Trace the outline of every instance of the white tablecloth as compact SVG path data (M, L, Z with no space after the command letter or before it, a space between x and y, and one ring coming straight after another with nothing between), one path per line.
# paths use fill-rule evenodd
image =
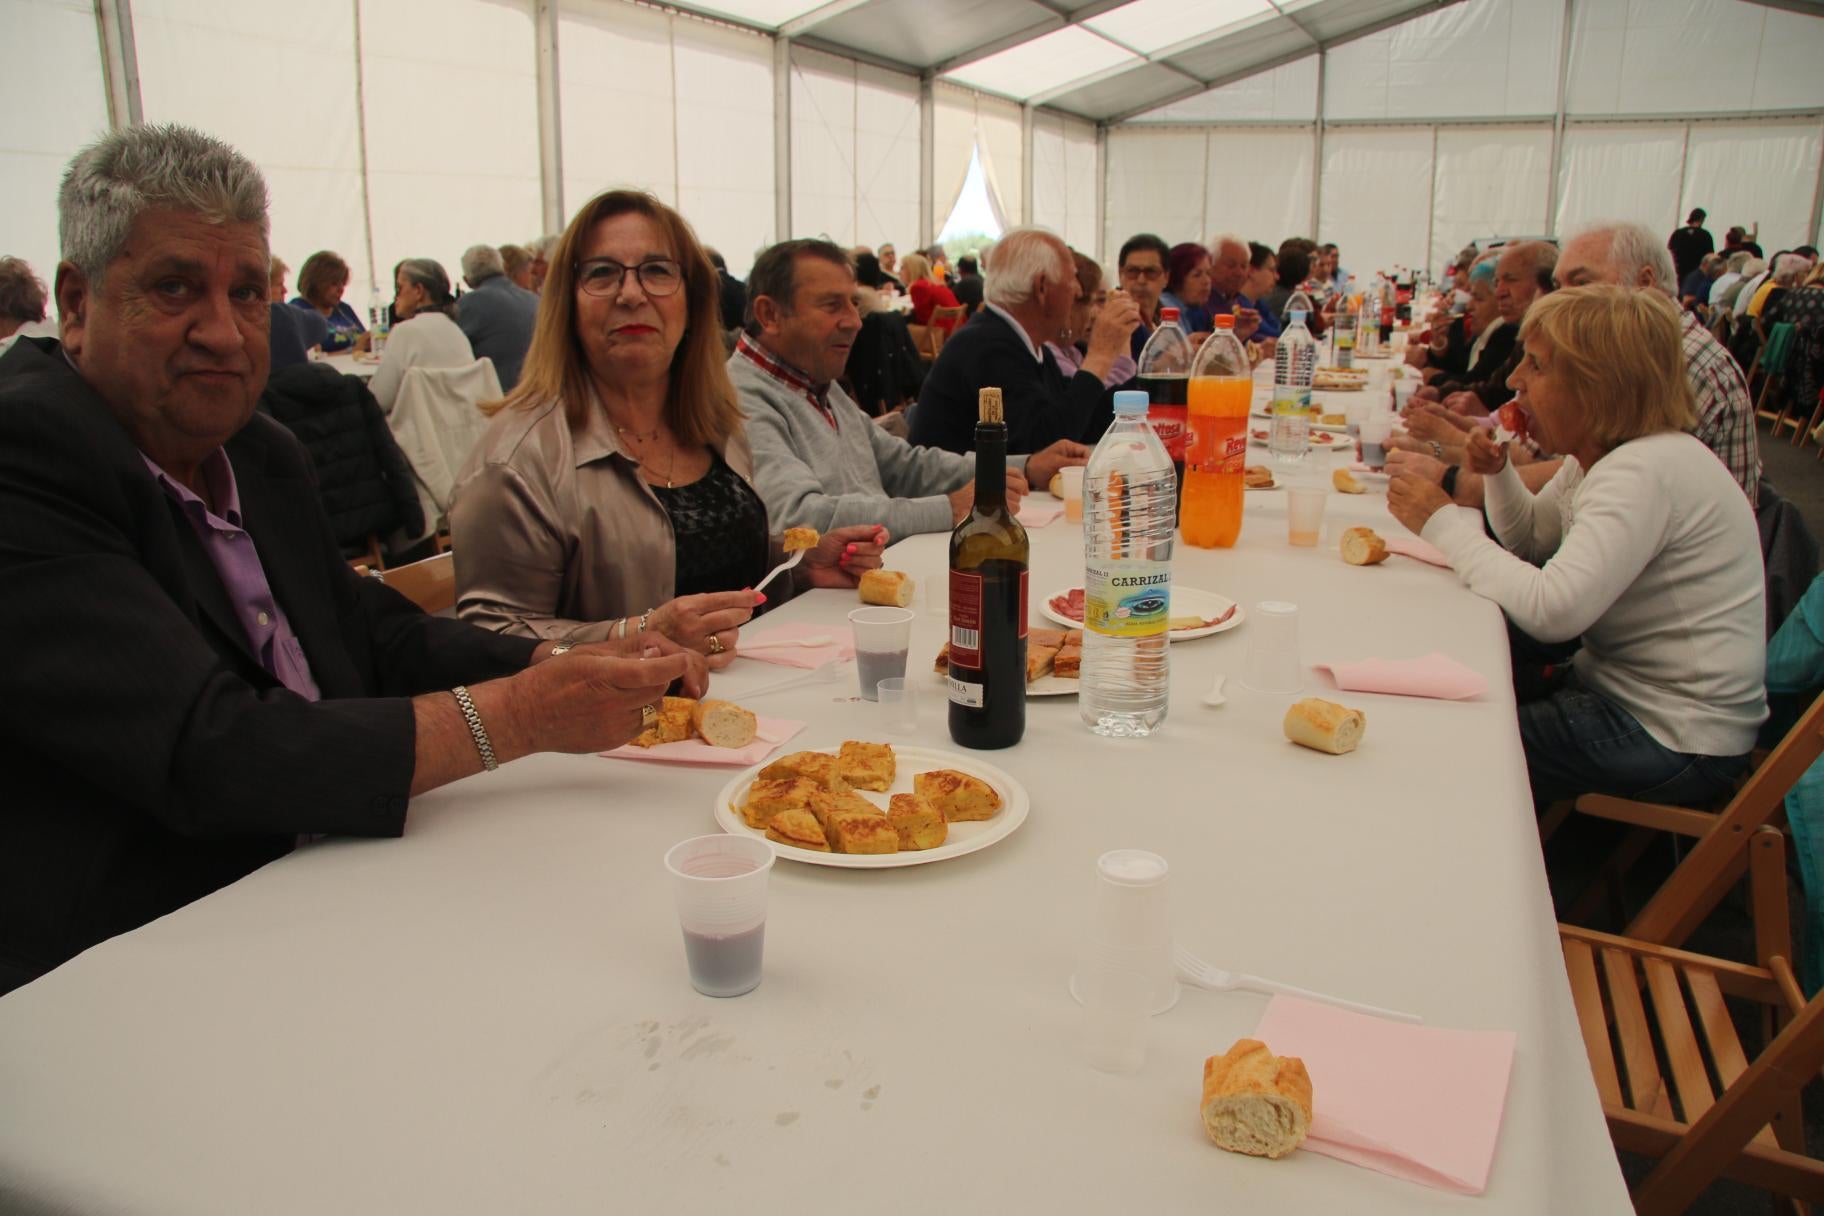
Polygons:
M320 360L344 374L354 375L366 380L372 378L378 368L379 360L368 356L364 353L358 356L354 352L344 351L322 356Z
M729 773L582 757L536 757L418 799L403 840L319 842L174 915L98 947L0 1002L0 1187L10 1209L118 1213L881 1212L1592 1213L1628 1211L1569 999L1526 788L1500 614L1445 571L1397 558L1370 570L1341 565L1334 537L1353 518L1391 527L1381 495L1333 500L1323 546L1287 547L1284 494L1249 494L1247 526L1235 550L1179 550L1176 581L1240 598L1298 601L1308 662L1446 651L1489 677L1488 696L1466 704L1347 694L1369 719L1363 749L1340 759L1292 747L1278 728L1287 699L1254 695L1232 680L1227 708L1196 704L1214 672L1240 673L1249 627L1173 647L1171 715L1160 737L1123 743L1088 735L1072 698L1033 700L1023 744L989 756L1030 789L1031 819L997 847L953 861L886 872L776 866L762 987L724 1002L691 991L660 856L676 840L713 829L711 800ZM1253 1030L1266 998L1192 990L1154 1022L1142 1075L1105 1076L1080 1063L1066 981L1098 854L1129 845L1167 857L1179 939L1219 964L1422 1014L1433 1025L1516 1030L1515 1070L1488 1193L1475 1201L1301 1152L1276 1163L1230 1155L1206 1143L1197 1116L1201 1061ZM921 536L892 549L889 563L922 579L911 661L923 694L917 743L950 747L932 658L941 640L945 536ZM792 746L886 737L846 682L763 695L755 707L812 724ZM1072 583L1082 570L1078 536L1062 521L1033 533L1033 594ZM772 618L840 627L853 597L824 591L790 601ZM788 670L743 660L717 678L717 693L737 698Z

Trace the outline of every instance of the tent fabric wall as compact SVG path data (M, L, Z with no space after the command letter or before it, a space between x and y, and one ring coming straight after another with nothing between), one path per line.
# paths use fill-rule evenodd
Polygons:
M1022 213L1024 178L1023 149L1023 117L1021 107L1014 103L986 95L977 95L977 126L984 173L990 192L1007 227L1018 225Z
M0 252L24 259L51 292L59 259L56 200L60 181L72 153L108 128L108 110L96 22L92 6L80 0L11 0L3 17L9 33L17 31L18 46L31 51L8 56L7 70L0 73L0 112L10 116L0 142L0 233L5 233ZM53 320L57 311L52 303L46 311Z
M1438 128L1436 135L1429 266L1444 266L1457 251L1480 237L1544 234L1546 229L1552 135L1548 127L1511 127Z
M1768 252L1812 242L1810 193L1801 186L1818 181L1821 133L1816 121L1757 124L1692 124L1689 129L1682 195L1676 217L1681 220L1692 208L1702 207L1715 216L1740 217L1723 222L1759 226L1760 242ZM1711 226L1720 239L1723 228Z
M1205 238L1208 137L1203 130L1174 130L1117 129L1107 138L1107 197L1103 248L1106 262L1112 267L1119 248L1129 237L1143 232L1157 234L1169 244Z
M1021 107L1013 102L940 82L934 89L934 187L932 232L940 232L959 199L972 155L978 152L991 201L1006 227L1020 223L1023 195L1023 117Z
M1311 122L1315 119L1318 57L1314 54L1138 116L1134 123L1163 122L1219 124L1252 121Z
M1226 230L1274 246L1287 235L1312 231L1309 223L1314 150L1312 133L1306 129L1216 128L1208 133L1206 207L1200 232L1205 236Z
M1033 222L1062 236L1073 247L1095 257L1098 243L1095 221L1099 177L1096 164L1096 139L1094 126L1060 115L1040 113L1033 117Z
M976 93L940 82L933 89L934 128L933 145L933 213L930 218L930 231L936 233L942 230L962 191L976 142L975 101Z
M1824 106L1824 74L1817 70L1819 51L1824 49L1824 22L1816 17L1733 0L1579 0L1572 36L1566 111L1575 115L1676 114L1710 111L1757 111ZM1719 66L1745 64L1752 68L1719 71Z
M744 278L757 252L775 242L775 170L771 138L734 138L731 133L756 128L770 133L773 121L771 40L738 31L674 16L673 37L674 114L677 173L676 205L702 239L723 254L732 273ZM583 200L567 200L572 208Z
M1578 125L1566 131L1559 187L1558 224L1561 232L1595 220L1620 218L1639 221L1658 231L1672 232L1682 218L1678 208L1684 152L1684 125L1593 125Z
M915 78L796 47L792 50L793 226L798 236L825 235L845 247L909 241L916 230L918 201L918 86Z
M1323 189L1318 228L1319 239L1340 245L1344 265L1365 280L1377 269L1425 264L1429 246L1434 136L1428 128L1346 128L1327 132L1324 148Z
M677 169L673 98L675 92L670 19L662 12L632 7L612 0L570 0L559 8L559 66L564 208L566 220L594 195L615 185L646 190L670 205L676 202ZM523 236L536 235L537 216Z
M857 92L856 189L857 243L878 247L883 244L910 245L917 238L919 197L919 90L917 78L860 64L856 66Z
M1556 111L1556 66L1562 39L1563 0L1469 0L1335 48L1327 56L1324 110L1329 121L1459 117L1545 116Z

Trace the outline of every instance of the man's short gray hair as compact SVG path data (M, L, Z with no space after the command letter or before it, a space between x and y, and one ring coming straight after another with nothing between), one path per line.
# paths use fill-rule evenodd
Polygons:
M92 285L99 285L109 264L118 257L135 222L146 209L163 208L196 215L213 224L236 222L258 224L263 243L269 239L268 191L258 167L228 144L194 129L174 124L133 126L108 133L76 154L66 171L59 192L59 230L61 257L75 266Z
M479 244L468 248L461 256L461 272L466 282L472 287L478 286L488 279L505 274L504 258L494 246Z
M1794 253L1784 253L1776 257L1773 271L1769 277L1777 284L1789 286L1799 280L1810 268L1811 262L1802 255Z
M1036 280L1043 274L1056 283L1075 279L1075 265L1068 248L1060 237L1046 229L1037 226L1011 229L993 246L983 288L984 299L1001 307L1013 307L1024 303L1032 297Z
M1207 245L1210 254L1213 259L1220 259L1222 247L1226 244L1231 244L1237 246L1246 254L1249 250L1249 243L1247 239L1233 232L1219 232L1209 238Z
M1664 240L1642 224L1629 221L1605 221L1585 226L1573 240L1601 234L1608 236L1608 260L1618 273L1623 286L1638 286L1641 270L1652 272L1654 286L1670 294L1677 292L1679 286L1672 260Z
M542 257L548 259L561 238L559 234L547 234L528 241L525 247L535 258Z

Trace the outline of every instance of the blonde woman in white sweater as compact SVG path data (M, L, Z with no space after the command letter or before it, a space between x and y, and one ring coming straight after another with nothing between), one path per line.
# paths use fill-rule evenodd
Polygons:
M1467 467L1486 477L1488 521L1500 543L1487 539L1478 514L1451 505L1439 488L1415 476L1398 476L1389 488L1389 506L1398 519L1444 551L1467 586L1499 604L1516 627L1544 642L1583 640L1567 683L1551 696L1520 707L1520 726L1536 803L1592 792L1699 805L1727 791L1746 765L1766 709L1764 577L1756 523L1740 487L1714 453L1689 433L1696 421L1683 371L1679 320L1673 304L1658 293L1593 285L1559 292L1535 302L1521 329L1526 356L1509 382L1549 450L1567 455L1561 471L1535 495L1484 430L1472 436Z

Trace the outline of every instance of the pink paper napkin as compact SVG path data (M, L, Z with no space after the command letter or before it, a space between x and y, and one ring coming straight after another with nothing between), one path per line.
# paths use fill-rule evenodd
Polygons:
M854 655L852 635L846 624L821 626L802 624L781 625L750 635L744 632L737 640L736 650L739 657L792 667L814 669L827 662L852 659ZM829 636L830 644L815 647L791 645L765 648L764 643L797 640L815 636Z
M1514 1032L1461 1030L1398 1023L1296 998L1274 996L1254 1033L1278 1055L1302 1058L1312 1079L1314 1119L1303 1148L1423 1185L1466 1194L1480 1194L1485 1190L1508 1090L1516 1041Z
M1382 541L1390 554L1399 554L1423 562L1448 569L1450 565L1448 557L1438 548L1414 536L1384 536Z
M1444 654L1435 652L1422 658L1409 660L1374 659L1351 663L1316 664L1317 669L1330 671L1340 690L1385 693L1408 696L1461 700L1481 695L1487 690L1487 679L1479 673Z
M1033 529L1045 527L1064 514L1065 506L1062 501L1038 499L1036 495L1028 495L1022 501L1021 507L1016 517L1023 527Z
M736 749L715 747L696 739L643 748L631 744L597 754L602 757L699 766L747 767L761 762L784 742L801 732L806 724L801 721L771 719L759 716L757 723L759 734L747 747Z

